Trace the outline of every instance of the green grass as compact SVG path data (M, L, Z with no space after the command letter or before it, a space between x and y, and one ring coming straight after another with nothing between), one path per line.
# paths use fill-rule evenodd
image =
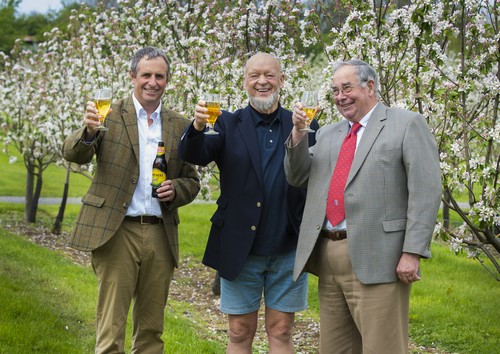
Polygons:
M90 268L74 264L61 254L36 245L22 237L3 230L0 233L0 308L0 353L89 353L93 351L95 339L95 328L94 323L97 286L95 276ZM163 337L167 354L188 353L220 353L224 351L224 344L207 339L203 334L205 329L182 316L187 305L173 302L168 305L165 317L165 333ZM2 222L16 223L22 219L22 209L17 205L0 203L0 218ZM41 222L48 221L57 211L57 206L40 206ZM69 230L78 210L74 205L69 208L65 229ZM199 219L201 205L193 206L189 212L191 219ZM126 348L130 352L130 318Z
M96 287L95 278L91 270L71 263L58 253L44 249L4 231L0 233L0 264L1 270L0 309L0 353L70 353L77 352L86 353L92 350L94 338L94 318ZM468 259L463 255L454 256L442 243L433 242L433 259L422 261L422 281L415 283L412 290L410 317L410 334L412 341L421 346L432 347L451 353L467 353L488 354L498 352L500 333L498 318L500 303L500 286L477 261ZM169 300L165 322L166 332L164 338L167 348L172 348L170 352L217 353L224 352L224 345L205 340L204 329L199 320L190 321L181 314L191 305ZM210 225L209 219L215 209L215 204L192 204L180 209L181 223L179 227L181 258L191 257L197 262L201 261ZM24 196L24 172L22 163L8 165L6 157L0 153L0 165L7 167L0 170L0 195ZM44 179L43 196L59 196L55 191L61 190L65 172L63 168L53 167ZM24 205L0 203L0 217L2 223L22 220ZM58 209L58 205L40 205L36 222L50 226ZM317 278L310 275L309 294L310 313L318 319ZM90 183L88 179L71 174L71 195L76 197L84 194ZM77 205L67 205L63 230L70 231L79 209ZM458 216L451 212L452 221L459 222Z
M73 264L68 260L55 252L37 246L30 242L3 231L0 236L0 257L1 261L0 274L0 300L2 311L0 311L0 353L88 353L93 351L94 332L93 325L94 313L93 306L96 288L96 282L90 270Z
M422 280L413 285L410 312L410 330L412 339L420 345L442 348L454 353L470 353L481 354L498 353L500 346L500 324L499 320L500 296L500 286L493 278L476 260L468 259L463 255L456 256L449 251L447 246L434 243L432 247L433 258L422 261Z
M17 161L13 163L9 163L9 157L4 153L0 153L0 180L0 196L24 196L26 187L26 171L23 160L18 157ZM41 197L54 197L58 198L62 197L66 171L63 167L51 165L42 173L43 184ZM86 192L90 183L90 179L81 175L73 172L70 177L69 197L82 197ZM14 155L19 156L19 153Z

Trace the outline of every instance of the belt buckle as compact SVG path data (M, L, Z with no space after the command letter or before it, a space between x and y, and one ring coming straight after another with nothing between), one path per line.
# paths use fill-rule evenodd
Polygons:
M140 224L143 225L148 224L145 222L143 222L143 215L141 215L140 218Z

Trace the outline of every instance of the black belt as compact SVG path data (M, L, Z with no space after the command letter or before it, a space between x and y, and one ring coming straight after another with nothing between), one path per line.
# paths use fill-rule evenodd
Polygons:
M320 234L322 237L325 237L333 241L338 241L343 240L347 238L347 234L345 230L337 231L322 230L321 229Z
M125 216L125 220L133 222L138 222L142 224L160 224L163 222L162 219L155 216L147 215L142 215L140 216Z

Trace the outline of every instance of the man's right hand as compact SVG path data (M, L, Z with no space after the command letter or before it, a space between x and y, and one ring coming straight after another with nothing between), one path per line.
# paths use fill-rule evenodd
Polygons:
M307 131L303 129L306 127L307 117L303 109L303 105L298 101L294 106L292 117L292 122L294 126L291 133L291 143L293 147L300 142L307 134Z
M208 113L207 115L208 109L206 106L206 102L204 100L200 100L196 105L194 115L195 116L193 124L194 128L198 131L202 131L205 130L205 127L207 123L207 120L209 117ZM222 113L221 110L220 112L219 110L219 117Z
M98 131L96 128L100 123L98 111L93 101L88 101L87 104L83 121L84 126L86 127L85 138L86 141L90 141L94 138Z

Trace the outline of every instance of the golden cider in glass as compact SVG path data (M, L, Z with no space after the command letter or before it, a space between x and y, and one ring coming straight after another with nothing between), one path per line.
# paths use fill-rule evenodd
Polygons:
M317 107L304 107L303 109L306 115L310 122L313 119L317 111Z
M108 128L104 126L104 124L106 117L109 113L112 99L112 92L111 88L105 87L107 88L99 88L95 90L94 96L94 100L95 106L98 111L99 117L99 124L96 129L104 131L108 131Z
M206 104L207 106L209 118L207 119L207 123L214 125L218 117L218 116L220 109L220 102L207 102Z
M111 103L111 100L109 99L96 99L95 102L96 107L98 110L100 117L101 124L104 124L105 119L109 111Z

